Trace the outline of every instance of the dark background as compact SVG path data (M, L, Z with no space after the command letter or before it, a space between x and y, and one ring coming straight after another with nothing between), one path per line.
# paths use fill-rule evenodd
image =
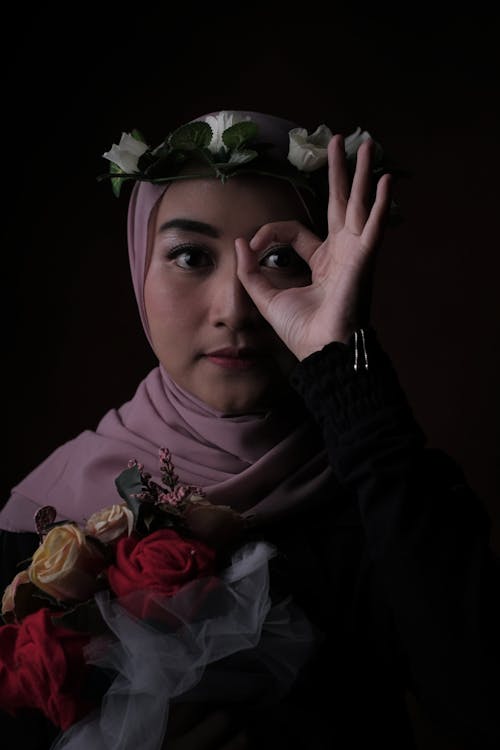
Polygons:
M140 326L128 270L125 223L127 198L115 199L108 183L95 180L108 166L101 156L122 133L137 126L151 143L158 143L175 125L207 111L236 108L265 111L294 119L310 130L325 121L334 132L350 133L358 124L380 141L393 160L411 172L411 178L397 183L395 196L405 221L387 233L375 276L373 319L431 445L441 447L460 462L473 488L496 520L500 520L500 251L497 227L499 215L499 23L494 11L475 2L471 9L403 3L400 9L355 5L355 11L342 4L271 7L241 4L162 9L143 3L130 8L109 6L70 15L50 9L10 10L2 25L0 167L2 174L3 431L5 439L1 476L1 498L7 499L11 487L60 443L95 425L105 411L130 399L139 381L155 363ZM413 706L421 748L451 748L431 730Z
M498 20L491 10L458 11L404 4L400 11L329 5L328 13L315 7L287 8L270 15L268 6L223 6L160 11L144 3L126 12L122 6L67 17L47 8L24 15L12 13L2 32L2 158L4 216L2 220L4 385L3 415L6 444L2 469L2 497L6 500L11 487L61 442L94 425L105 411L132 397L136 385L154 363L140 326L128 270L125 227L126 194L117 201L108 183L95 180L108 166L101 156L122 133L137 126L151 143L158 143L171 128L192 117L219 108L255 109L289 117L311 130L322 122L347 135L359 124L382 143L387 153L413 175L395 186L404 222L388 232L375 278L373 318L431 445L443 447L461 463L471 484L494 515L500 515L500 393L499 324L500 264L497 225L499 214Z

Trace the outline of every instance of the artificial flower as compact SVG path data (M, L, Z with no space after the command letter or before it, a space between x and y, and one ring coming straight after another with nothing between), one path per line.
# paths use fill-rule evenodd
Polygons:
M222 152L227 152L228 149L223 140L223 134L227 129L240 122L250 121L250 117L242 115L238 113L230 111L222 111L214 115L206 115L203 119L210 127L212 131L212 138L208 147L209 151L214 154L218 154Z
M362 131L359 125L356 130L344 139L344 145L345 151L347 156L350 157L354 156L362 143L367 140L371 139L370 133L366 131Z
M85 533L92 536L105 544L116 541L123 536L128 536L132 533L134 522L134 517L132 512L125 503L111 505L110 506L94 513L90 517L87 521L84 528Z
M289 145L288 160L299 170L305 172L311 172L324 166L327 162L327 148L333 134L327 126L322 123L310 136L305 128L295 128L289 131Z
M59 601L77 600L84 601L91 597L100 586L98 576L107 564L107 559L101 548L75 524L68 523L55 526L51 529L35 552L28 570L30 581L37 587Z
M104 153L103 157L119 167L120 170L126 173L138 173L138 162L140 157L148 150L149 146L140 140L136 138L130 133L123 132L119 144L113 144L110 150Z
M327 148L333 134L326 125L321 125L309 136L306 129L300 128L292 129L289 133L289 150L288 159L296 168L304 172L312 172L326 165L328 160ZM369 132L362 129L358 126L354 132L344 138L344 151L348 160L354 160L358 150L362 143L367 140L373 140ZM383 151L379 143L375 142L374 164L375 168L383 159Z
M100 743L102 723L114 722L119 731L113 748L121 746L122 730L128 738L130 747L140 745L142 737L135 735L137 710L160 737L170 699L198 684L205 668L242 650L251 653L267 632L267 641L247 676L258 692L262 690L261 669L274 690L283 688L281 678L274 684L276 656L281 653L290 672L290 637L296 645L293 661L303 664L303 635L310 646L309 624L290 627L288 605L282 601L273 606L269 593L269 560L276 552L265 542L245 542L246 519L228 506L211 505L200 488L179 482L169 450L160 449L160 484L134 458L114 482L125 504L106 507L91 516L82 528L76 523L57 521L57 510L45 505L36 512L35 527L42 540L27 570L18 574L4 592L5 624L0 629L0 707L14 715L25 709L37 709L63 730L69 730L68 741L77 735L85 747ZM116 712L113 699L122 694L135 711Z
M134 614L142 619L164 619L164 614L157 600L173 596L188 583L200 578L212 576L216 569L216 551L201 541L193 538L185 538L172 529L160 529L141 539L135 536L124 538L118 542L115 562L107 568L107 579L114 594L122 600L125 607Z
M0 686L1 708L14 716L19 709L32 708L40 710L57 726L66 729L88 712L92 706L82 697L81 689L86 667L83 654L84 646L89 642L89 636L59 625L48 608L44 608L26 617L21 624L8 624L0 627Z
M1 613L4 618L14 613L15 609L15 598L19 586L30 582L29 575L27 570L23 570L18 572L10 584L6 588L2 598L1 609Z
M356 156L358 150L362 143L367 140L372 140L374 143L374 151L373 166L376 167L381 163L383 156L383 150L379 143L373 140L372 136L368 131L363 130L358 126L355 131L345 138L344 143L345 152L348 159L353 160Z

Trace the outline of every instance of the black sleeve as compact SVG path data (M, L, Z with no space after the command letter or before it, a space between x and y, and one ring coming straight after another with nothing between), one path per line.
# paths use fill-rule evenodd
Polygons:
M347 344L333 342L304 360L293 372L291 381L321 427L330 459L339 480L357 496L368 549L410 665L409 686L434 722L454 738L482 749L500 749L500 563L490 547L490 518L467 484L462 471L447 454L426 447L426 438L416 422L391 363L372 329L366 331L367 370L363 351L358 354L358 370L354 370L354 339Z

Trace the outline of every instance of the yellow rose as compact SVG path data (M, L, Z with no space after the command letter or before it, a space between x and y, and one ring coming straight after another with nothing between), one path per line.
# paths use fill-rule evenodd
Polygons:
M84 601L91 597L99 587L97 577L106 565L106 558L96 544L88 541L84 532L75 525L70 523L57 526L51 529L33 556L31 564L28 570L30 581L36 586L58 600L77 600Z
M27 583L30 581L28 572L27 570L23 570L16 574L16 575L10 584L6 587L2 598L1 611L2 616L14 612L15 606L15 597L16 591L19 585Z
M125 503L121 504L116 504L98 511L90 516L85 526L85 533L97 538L102 542L107 544L125 535L130 536L134 525L134 517L132 512Z

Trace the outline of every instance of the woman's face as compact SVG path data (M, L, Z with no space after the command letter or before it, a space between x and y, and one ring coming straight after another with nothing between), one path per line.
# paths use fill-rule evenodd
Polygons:
M152 343L159 361L177 384L209 405L225 413L239 414L266 409L296 361L294 357L260 314L237 277L236 238L243 237L249 240L262 225L273 221L295 219L306 223L305 211L298 197L290 186L272 179L256 177L236 177L223 184L217 179L190 179L172 183L161 199L154 222L154 232L144 290L145 305ZM289 246L274 244L258 255L261 268L277 287L302 286L310 282L309 269Z

